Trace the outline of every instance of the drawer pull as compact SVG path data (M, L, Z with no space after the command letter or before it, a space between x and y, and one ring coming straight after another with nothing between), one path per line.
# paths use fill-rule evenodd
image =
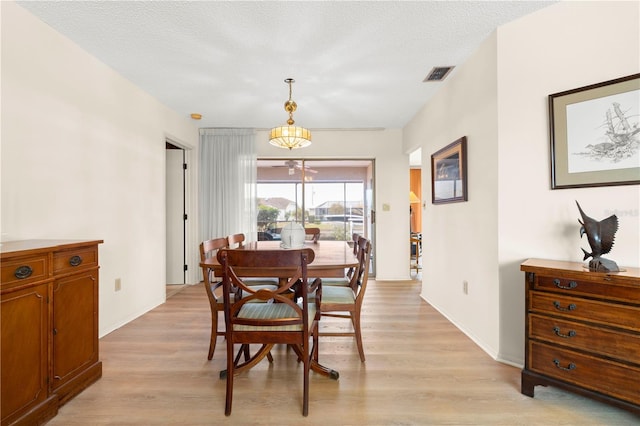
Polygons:
M574 281L570 281L568 285L569 286L566 286L562 285L560 279L555 278L553 282L555 286L561 289L572 289L576 288L578 284Z
M14 276L18 279L23 279L27 278L32 275L33 271L31 267L27 265L24 265L19 267L15 269Z
M576 309L577 307L576 305L572 303L567 306L566 308L561 306L560 302L556 301L554 301L553 304L556 309L560 311L572 311Z
M560 332L560 328L556 326L556 327L553 328L554 333L558 336L564 338L570 338L576 336L576 332L573 330L569 330L568 334L564 334Z
M554 359L553 362L557 368L562 369L560 370L570 371L576 369L576 365L573 363L569 363L566 368L560 365L560 361L558 359Z
M69 262L70 266L74 267L78 266L82 263L82 259L81 256L75 255L69 259Z

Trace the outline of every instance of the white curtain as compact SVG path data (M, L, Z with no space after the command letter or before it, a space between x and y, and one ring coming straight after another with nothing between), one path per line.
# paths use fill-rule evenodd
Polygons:
M255 240L257 235L256 178L257 172L255 142L255 131L251 129L200 129L200 159L199 206L200 241L243 232L248 240Z

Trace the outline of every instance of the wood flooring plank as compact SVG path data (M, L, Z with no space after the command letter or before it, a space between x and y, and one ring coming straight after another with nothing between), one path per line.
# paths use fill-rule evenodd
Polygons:
M100 356L103 363L103 377L63 407L49 425L205 425L228 424L282 425L640 425L640 417L617 408L553 388L536 387L536 398L520 395L520 370L493 360L453 325L419 297L421 283L416 281L398 282L370 281L363 311L363 337L367 362L361 364L353 338L346 337L325 337L320 340L320 361L341 372L338 382L311 373L309 417L302 417L302 383L301 366L290 350L281 346L274 348L274 363L262 362L252 370L236 378L232 415L224 417L225 382L217 375L225 366L225 341L220 337L212 362L207 360L210 321L208 300L202 285L187 286L168 299L167 303L100 339ZM340 319L322 318L322 329L350 328Z

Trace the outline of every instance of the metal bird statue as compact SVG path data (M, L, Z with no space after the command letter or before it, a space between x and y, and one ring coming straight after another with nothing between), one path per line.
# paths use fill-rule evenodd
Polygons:
M582 220L578 219L578 222L582 225L580 228L580 236L587 234L588 241L591 248L591 254L582 248L584 255L583 261L591 257L593 258L589 261L589 270L600 272L611 272L620 271L616 262L600 257L604 254L609 253L613 246L615 234L618 229L618 219L616 215L612 215L602 221L598 221L586 215L577 201L576 201Z

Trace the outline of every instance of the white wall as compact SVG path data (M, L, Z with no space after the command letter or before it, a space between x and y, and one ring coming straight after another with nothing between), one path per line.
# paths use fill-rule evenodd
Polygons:
M501 314L501 358L523 363L524 315L524 277L518 266L524 259L532 257L566 260L581 262L583 257L580 247L589 248L586 238L580 239L576 199L590 217L602 219L617 211L619 226L613 250L606 257L614 260L621 266L640 266L640 190L639 185L550 190L550 175L547 96L551 94L640 72L640 2L562 2L498 29L498 77L500 182L499 187L499 239Z
M1 2L2 36L2 90L1 227L2 241L35 238L104 239L100 249L100 305L99 332L102 336L165 301L165 141L167 137L197 152L198 130L190 119L179 116L87 53L13 2ZM122 279L122 290L115 293L114 284L116 278Z
M316 131L312 132L313 142L309 147L298 150L288 151L268 144L268 131L258 131L256 137L258 158L282 158L329 159L333 158L356 159L375 159L375 179L376 191L375 208L376 212L375 241L376 280L405 280L410 278L409 261L409 247L407 235L409 234L409 206L408 202L409 180L409 158L402 150L402 131L397 129L376 131ZM389 211L383 211L382 204L390 205Z
M404 129L404 146L408 149L422 148L424 170L430 171L429 158L433 152L462 135L469 138L469 202L444 206L427 205L422 222L427 251L431 243L434 249L426 254L423 276L423 296L495 358L522 365L524 357L524 275L519 269L520 263L530 257L582 261L581 247L589 248L585 240L580 240L577 208L574 200L578 200L589 215L601 219L615 212L619 214L620 226L610 258L625 266L640 266L640 192L638 185L554 190L550 189L549 148L547 98L549 94L640 72L639 2L561 2L501 27L488 39L468 62L458 67L440 91ZM461 294L461 279L469 279L469 295ZM422 185L430 197L430 177L427 171Z
M434 97L404 129L405 142L420 141L423 155L423 227L423 279L422 296L489 353L495 356L499 351L498 329L499 325L498 294L497 202L498 160L495 36L493 34L465 64L459 66ZM430 155L463 136L467 136L468 162L468 202L432 205ZM468 294L463 293L463 281L468 281Z

